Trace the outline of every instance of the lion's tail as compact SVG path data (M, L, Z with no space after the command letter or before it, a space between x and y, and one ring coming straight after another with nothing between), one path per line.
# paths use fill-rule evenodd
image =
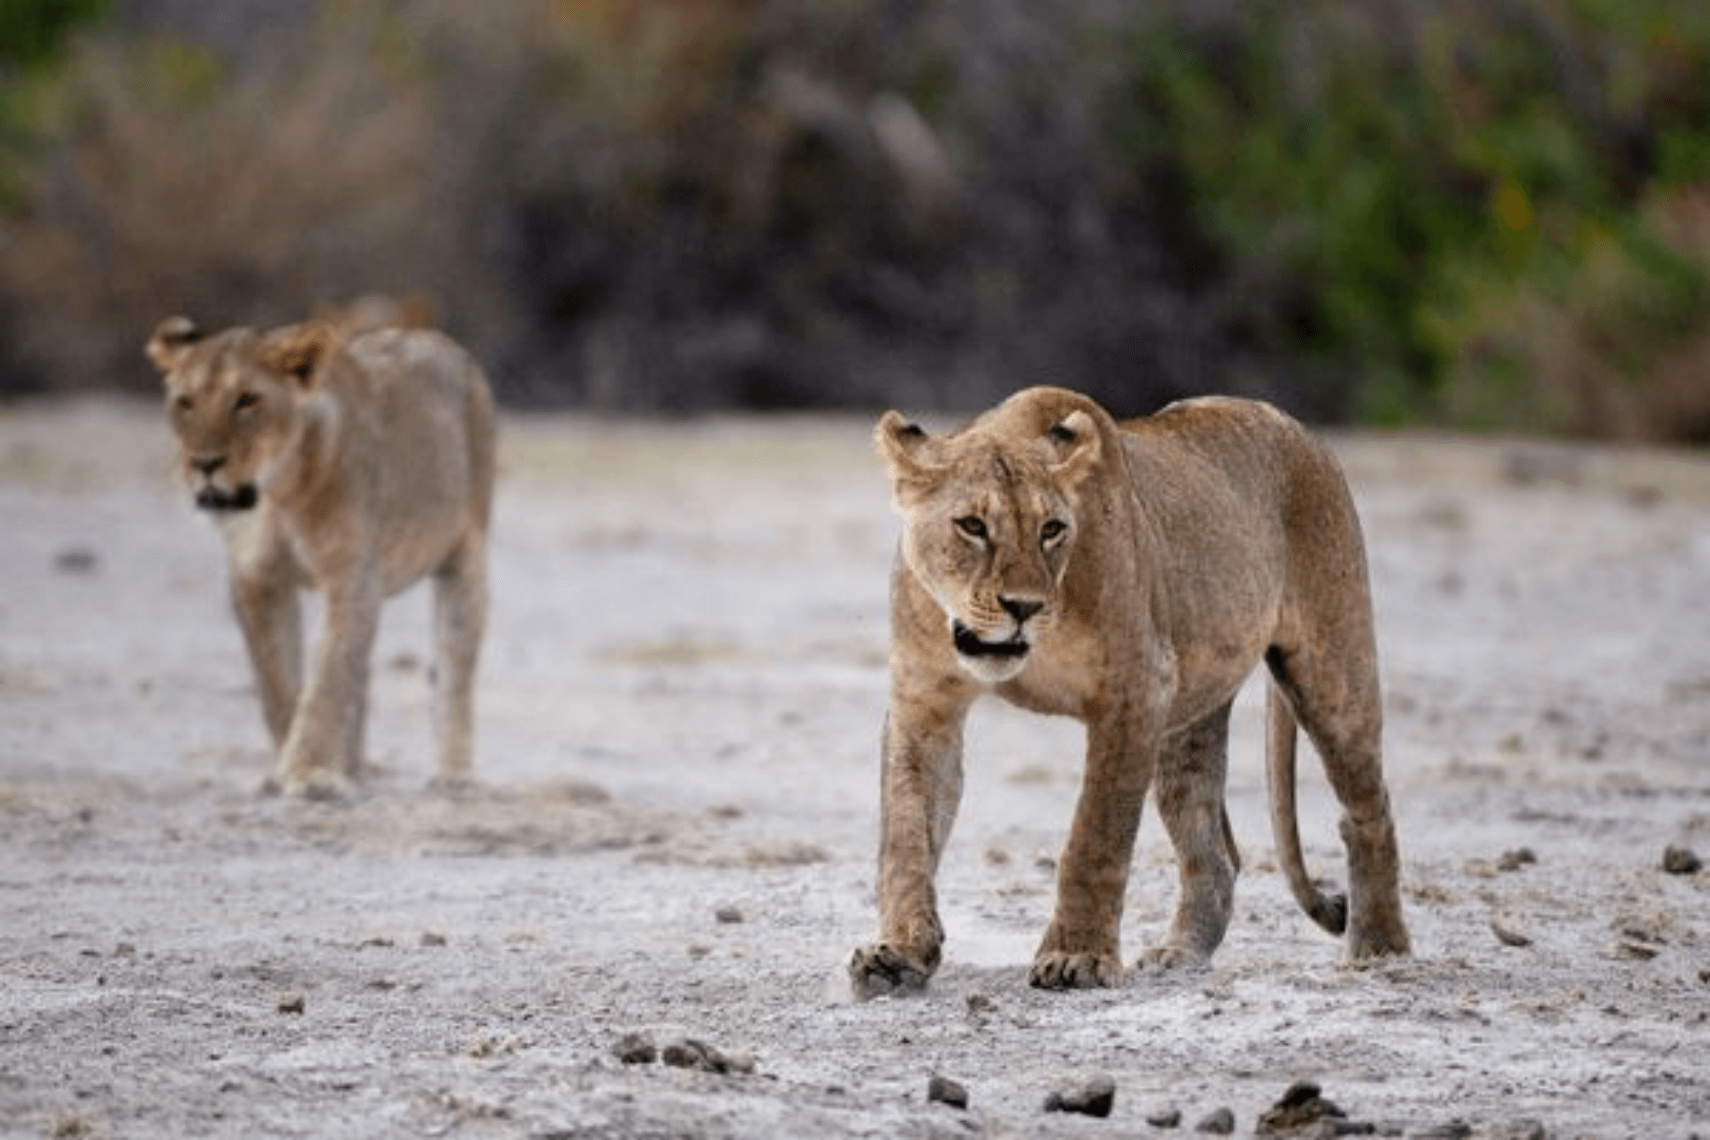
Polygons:
M1307 876L1300 843L1296 799L1296 756L1297 722L1285 696L1273 681L1268 685L1267 702L1268 717L1267 732L1268 776L1273 831L1279 857L1293 895L1300 906L1321 928L1339 936L1345 931L1347 919L1347 898L1343 893L1326 894Z

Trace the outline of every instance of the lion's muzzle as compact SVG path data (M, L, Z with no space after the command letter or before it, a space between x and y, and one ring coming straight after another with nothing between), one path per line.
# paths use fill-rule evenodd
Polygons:
M254 483L244 483L230 491L223 490L211 484L204 485L196 494L195 503L198 508L214 512L241 511L252 509L258 501L258 492Z

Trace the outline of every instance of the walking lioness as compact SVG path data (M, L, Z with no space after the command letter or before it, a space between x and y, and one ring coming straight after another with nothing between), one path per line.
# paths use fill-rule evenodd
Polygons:
M145 351L164 376L167 414L181 446L182 468L200 506L221 521L226 540L232 600L246 643L279 762L268 786L307 796L335 795L360 769L371 651L383 599L428 576L434 583L435 674L439 780L456 784L471 773L473 677L486 613L486 540L494 476L495 426L489 389L477 363L448 337L434 331L386 329L345 338L330 322L312 321L265 332L240 327L205 337L187 317L172 317L158 325ZM305 681L298 593L305 588L325 594L325 626Z
M973 701L987 692L1040 713L1073 716L1087 725L1087 751L1079 801L1059 863L1057 903L1029 976L1044 988L1112 986L1121 979L1119 932L1125 887L1144 797L1151 788L1178 859L1180 895L1169 933L1138 964L1165 967L1205 962L1220 943L1229 923L1238 858L1224 806L1228 717L1237 689L1261 660L1270 668L1270 790L1278 851L1296 900L1328 931L1346 934L1349 959L1410 952L1399 899L1397 846L1380 761L1381 707L1372 614L1360 528L1338 463L1298 424L1266 404L1229 399L1194 399L1121 426L1084 396L1056 388L1024 390L957 433L935 438L891 411L880 420L875 437L904 529L892 582L889 714L883 738L878 940L853 952L848 970L860 996L922 986L939 965L943 936L933 881L961 798L963 722ZM1293 805L1296 719L1315 742L1342 808L1350 877L1347 899L1320 894L1303 868Z

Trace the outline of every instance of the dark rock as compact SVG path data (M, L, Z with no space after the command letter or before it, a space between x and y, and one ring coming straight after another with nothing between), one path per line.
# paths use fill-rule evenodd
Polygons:
M1504 852L1497 864L1499 871L1510 872L1516 871L1525 866L1534 864L1538 861L1535 853L1528 847L1515 848Z
M935 1074L929 1080L927 1096L929 1102L942 1103L957 1109L967 1109L969 1102L967 1090L962 1084L950 1078Z
M745 921L744 913L738 907L731 905L719 907L715 912L715 919L721 924L739 924Z
M62 573L73 574L91 574L98 568L99 560L95 552L86 548L78 547L65 548L57 553L54 560L55 568Z
M612 1046L612 1052L623 1064L640 1064L651 1063L658 1058L658 1050L653 1042L643 1034L636 1032L628 1032L621 1036Z
M1410 1133L1413 1140L1463 1140L1472 1135L1472 1128L1466 1122L1456 1119Z
M1181 1126L1182 1114L1179 1108L1171 1106L1157 1110L1146 1115L1145 1120L1149 1126L1161 1129L1173 1129Z
M1547 1140L1548 1133L1543 1124L1537 1120L1528 1118L1493 1126L1483 1130L1483 1135L1490 1140Z
M755 1072L754 1057L744 1053L726 1053L709 1044L690 1038L675 1038L661 1047L660 1058L667 1066L724 1074L740 1075Z
M1703 865L1701 860L1695 852L1683 846L1670 845L1664 849L1661 866L1666 873L1682 875L1693 874L1699 871Z
M1097 1072L1068 1081L1047 1095L1044 1105L1045 1112L1061 1112L1082 1114L1101 1118L1109 1115L1114 1104L1115 1080L1107 1073Z
M1215 1110L1200 1120L1195 1126L1195 1131L1199 1133L1222 1135L1230 1135L1235 1129L1235 1117L1233 1111L1225 1106Z
M288 992L278 996L276 1003L276 1009L278 1013L300 1015L305 1012L306 1004L305 994L298 992Z
M1490 929L1497 939L1505 945L1516 947L1526 947L1532 944L1531 937L1511 926L1499 920L1492 919L1490 923Z
M1322 1096L1321 1089L1316 1083L1304 1080L1293 1083L1274 1106L1260 1115L1254 1131L1259 1134L1286 1132L1316 1124L1326 1119L1341 1120L1347 1116L1340 1107Z

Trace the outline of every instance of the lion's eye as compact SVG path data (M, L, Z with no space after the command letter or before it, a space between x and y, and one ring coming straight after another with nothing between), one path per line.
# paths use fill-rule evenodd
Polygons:
M238 395L234 404L234 411L241 412L254 407L259 404L260 398L256 393L247 391Z
M1067 530L1066 524L1058 520L1053 519L1046 522L1041 529L1041 538L1043 542L1049 543L1061 537Z
M175 408L181 412L188 412L192 409L194 402L192 397L188 395L179 395L174 402Z
M975 539L984 539L987 535L987 529L982 520L974 516L964 516L954 520L954 525L964 534Z

